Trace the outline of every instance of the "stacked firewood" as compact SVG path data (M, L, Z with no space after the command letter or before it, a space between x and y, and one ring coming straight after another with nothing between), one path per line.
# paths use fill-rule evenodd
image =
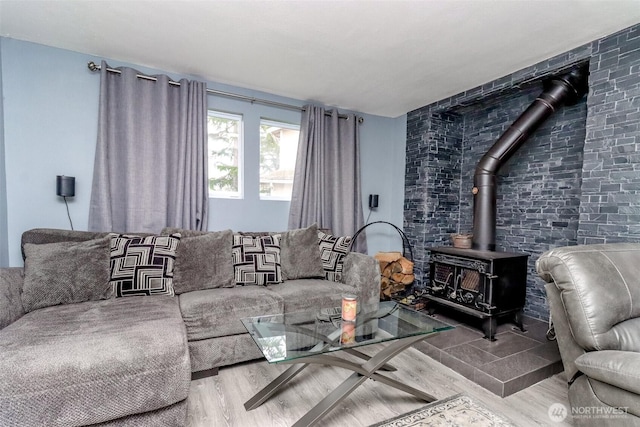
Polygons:
M406 286L412 284L415 278L413 272L414 263L406 258L399 252L378 252L375 256L380 265L381 277L380 299L385 300L390 299L393 295L404 290Z

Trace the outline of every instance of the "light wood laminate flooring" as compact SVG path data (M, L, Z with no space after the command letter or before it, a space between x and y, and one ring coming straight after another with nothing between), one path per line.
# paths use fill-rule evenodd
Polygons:
M244 402L291 365L271 365L262 360L221 368L218 375L198 380L192 381L188 402L188 427L248 427L291 426L325 396L352 373L340 368L313 365L308 367L289 383L286 389L273 396L261 406L251 411L244 410ZM410 348L390 361L399 370L388 375L425 391L440 399L460 393L465 393L499 414L503 415L518 426L572 426L570 416L562 423L554 422L548 416L549 407L554 403L562 403L568 409L567 386L561 373L502 399L414 348ZM427 403L375 381L368 380L321 420L320 426L352 427L367 426L422 407ZM373 346L362 348L363 352L371 351Z

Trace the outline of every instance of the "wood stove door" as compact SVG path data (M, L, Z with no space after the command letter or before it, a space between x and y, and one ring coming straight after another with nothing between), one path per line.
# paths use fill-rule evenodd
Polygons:
M467 307L474 310L490 314L492 307L488 302L492 291L492 283L491 276L486 273L489 266L485 264L467 260L450 257L447 261L441 260L432 262L430 268L431 283L427 290L430 294L451 302Z
M459 280L460 278L458 301L463 304L478 310L489 312L490 306L487 302L490 301L490 296L492 292L492 285L491 281L486 274L474 269L470 269L462 267L458 267L459 271Z

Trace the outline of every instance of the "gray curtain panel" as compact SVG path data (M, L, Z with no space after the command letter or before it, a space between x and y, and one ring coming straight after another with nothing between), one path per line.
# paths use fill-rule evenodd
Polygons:
M89 217L89 231L142 232L158 232L164 227L169 226L195 230L206 230L208 219L207 150L207 99L205 83L181 79L180 86L170 85L168 76L158 74L156 82L136 77L137 71L126 67L119 68L121 74L107 71L108 65L103 61L101 65L101 78L98 134Z
M351 236L364 225L360 180L359 139L359 126L356 115L349 114L347 119L340 118L337 110L331 110L327 115L325 109L317 106L307 105L302 115L302 119L288 224L289 229L304 228L314 223L318 223L318 228L327 228L336 236ZM366 241L363 233L352 249L361 252L366 252Z

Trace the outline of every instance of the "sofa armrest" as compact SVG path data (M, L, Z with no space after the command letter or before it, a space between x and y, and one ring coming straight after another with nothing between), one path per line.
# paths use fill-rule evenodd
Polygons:
M17 320L25 314L22 303L21 297L23 282L23 269L19 267L11 267L7 268L0 268L0 330Z
M589 352L579 357L574 361L579 370L589 377L604 383L612 385L624 390L640 394L640 353L627 351L607 350Z
M344 259L342 278L343 283L357 288L361 305L375 307L380 300L380 273L379 264L377 260L370 256L354 252L350 252Z

